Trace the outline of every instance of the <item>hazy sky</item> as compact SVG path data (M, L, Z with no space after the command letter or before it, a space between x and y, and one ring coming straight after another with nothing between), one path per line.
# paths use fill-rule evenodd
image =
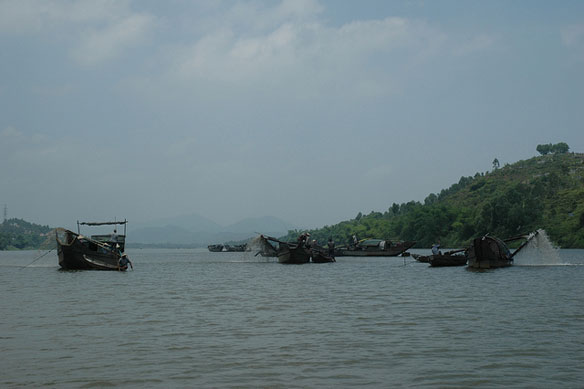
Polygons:
M573 151L584 153L584 1L328 1L306 0L274 1L58 1L0 0L0 205L8 204L8 216L53 226L72 227L76 220L124 219L140 222L195 212L225 225L247 217L272 215L302 227L317 227L353 218L359 212L386 211L393 202L421 201L466 176L490 170L495 157L502 165L535 156L537 144L567 142Z

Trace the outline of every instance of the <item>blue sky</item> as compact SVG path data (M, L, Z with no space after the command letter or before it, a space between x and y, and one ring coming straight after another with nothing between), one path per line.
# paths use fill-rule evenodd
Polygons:
M145 222L168 216L196 213L226 225L247 217L273 215L302 227L317 227L352 218L359 212L384 211L394 202L420 201L466 176L490 170L495 157L503 164L535 156L537 144L567 142L573 151L584 153L584 1L513 1L147 1L0 1L0 204L8 204L9 216L54 226L72 226L76 220L101 220L114 218Z

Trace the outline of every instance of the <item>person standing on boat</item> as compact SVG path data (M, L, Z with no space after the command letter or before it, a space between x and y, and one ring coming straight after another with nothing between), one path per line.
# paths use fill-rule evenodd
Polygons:
M440 239L437 244L436 242L432 247L432 254L435 255L441 255L441 252L439 251L440 245Z
M118 238L117 231L115 228L112 235L111 233L110 240L111 247L115 249L118 242Z
M328 250L328 254L330 257L334 257L334 254L335 244L332 238L333 237L329 237L329 239L327 243Z

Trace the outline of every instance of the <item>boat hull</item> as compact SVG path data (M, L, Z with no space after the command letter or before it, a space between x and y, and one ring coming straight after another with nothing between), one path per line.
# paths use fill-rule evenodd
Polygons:
M445 267L460 266L464 266L467 264L467 260L466 256L462 255L431 255L428 261L431 267Z
M405 252L410 248L414 246L415 242L411 241L395 243L388 247L382 250L378 248L360 248L359 246L346 249L341 249L336 251L334 255L339 256L367 257L388 257L397 256Z
M312 249L312 254L311 261L314 263L325 263L336 262L335 258L324 253L320 251Z
M311 257L310 251L304 247L295 245L296 246L281 243L277 254L278 262L284 264L304 264L309 262Z
M247 247L245 244L243 245L232 245L234 246L229 245L225 245L225 251L230 252L245 252Z

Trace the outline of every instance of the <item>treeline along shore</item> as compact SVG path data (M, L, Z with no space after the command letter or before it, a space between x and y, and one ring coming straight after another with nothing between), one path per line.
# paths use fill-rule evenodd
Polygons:
M511 236L544 228L553 243L562 248L584 248L584 153L568 153L566 144L564 148L553 145L539 145L537 150L543 155L500 167L497 158L493 162L492 170L462 178L456 183L438 193L430 193L423 202L413 201L400 204L393 203L385 212L372 211L368 214L359 213L354 219L307 231L320 243L325 243L330 237L338 244L348 243L352 237L415 241L417 248L428 248L439 239L443 247L465 247L474 238L488 233L495 236ZM51 227L37 225L18 219L9 219L0 224L0 250L51 248ZM294 241L301 231L294 230L279 239Z
M493 162L493 170L483 173L477 173L473 176L463 177L456 183L438 193L430 193L423 202L412 201L400 204L393 203L385 212L371 212L365 215L360 213L353 219L335 225L307 231L319 242L326 242L331 236L335 242L343 244L351 241L354 234L359 238L377 238L389 240L417 241L415 248L428 248L439 239L443 247L467 247L473 238L487 234L504 237L541 229L545 230L554 244L562 248L584 248L584 154L563 152L554 153L548 151L543 155L500 167L496 158ZM281 240L291 240L298 236L299 231L291 231Z

